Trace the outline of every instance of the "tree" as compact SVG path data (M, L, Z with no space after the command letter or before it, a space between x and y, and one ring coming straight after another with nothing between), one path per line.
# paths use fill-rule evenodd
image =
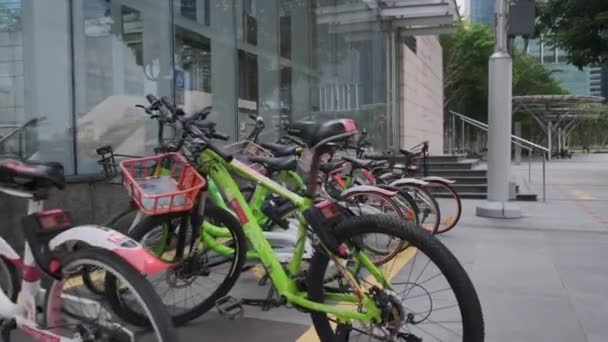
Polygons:
M580 68L588 65L603 64L608 64L608 1L604 0L547 0L538 3L537 9L539 21L539 30L550 44L562 49L566 52L569 62Z
M488 60L493 50L494 40L492 33L487 26L477 23L461 22L453 35L442 37L444 68L444 109L459 111L480 119L486 117L487 107L487 94Z
M453 110L461 113L483 122L487 122L488 98L488 68L489 58L493 51L494 38L489 26L476 23L463 22L459 24L454 35L442 37L444 60L444 111ZM513 61L513 76L512 81L513 95L551 95L567 93L553 76L551 72L535 58L521 53L515 50ZM524 137L538 137L537 141L543 137L542 132L537 124L529 114L520 113L514 117L514 121L521 121Z
M450 36L444 36L442 40L444 59L444 110L454 110L483 121L487 122L488 70L488 60L493 51L494 37L489 27L483 24L463 22L458 27L456 33ZM565 94L566 92L548 69L532 56L524 55L516 50L513 59L513 95Z

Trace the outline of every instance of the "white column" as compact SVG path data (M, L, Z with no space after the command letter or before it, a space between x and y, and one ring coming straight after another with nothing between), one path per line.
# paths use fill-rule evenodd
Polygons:
M494 52L489 60L488 123L488 201L477 208L477 215L486 217L499 218L514 218L521 217L521 210L516 204L509 202L509 172L511 160L512 97L512 60L507 51L507 26L508 8L505 0L496 0L495 6L496 26L496 38Z

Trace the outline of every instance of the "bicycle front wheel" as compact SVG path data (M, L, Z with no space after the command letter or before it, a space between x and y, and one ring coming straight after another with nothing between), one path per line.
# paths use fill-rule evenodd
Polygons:
M44 318L46 327L52 332L62 337L69 338L75 338L79 337L84 341L177 341L177 335L168 313L152 287L140 273L123 259L109 251L97 248L87 248L70 253L63 259L61 271L62 279L54 281L47 293L46 305ZM94 296L88 288L82 282L82 270L92 268L103 269L105 275L111 275L120 281L122 287L128 290L133 299L131 304L144 314L152 329L141 329L130 324L115 314L116 303L109 298L101 298Z
M362 266L348 277L339 277L328 284L326 275L336 273L336 263L322 250L316 251L310 263L308 282L308 296L311 300L361 312L360 303L330 302L328 294L362 295L373 299L381 313L382 321L364 323L340 321L323 312L312 312L311 317L320 341L447 341L480 342L484 341L484 326L481 308L477 294L465 270L445 246L428 232L410 223L391 216L379 215L348 218L334 229L336 239L347 246L354 260L362 259L361 253L367 254L360 244L362 236L376 235L378 239L398 238L408 242L409 247L379 269L390 286L383 285L366 267ZM341 261L337 264L349 265L350 260ZM355 283L359 289L355 291Z
M209 247L202 238L194 244L192 251L188 250L192 229L201 229L201 227L191 227L186 219L172 215L151 216L147 217L131 230L128 235L160 258L167 262L176 263L173 267L162 273L149 278L150 281L172 317L175 324L180 325L198 317L210 310L218 299L226 295L237 281L246 258L246 238L241 226L231 213L212 205L205 207L204 222L225 229L226 236L212 240L219 245ZM110 279L106 283L106 295L117 298L122 304L118 310L120 315L134 324L143 325L147 323L144 316L130 305L129 293L124 291L118 283ZM183 250L178 250L182 238L186 243Z

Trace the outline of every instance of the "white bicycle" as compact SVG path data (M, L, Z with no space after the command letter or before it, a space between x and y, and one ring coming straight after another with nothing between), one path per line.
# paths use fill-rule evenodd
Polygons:
M4 239L0 239L0 331L3 342L10 341L11 332L16 329L38 341L52 342L67 341L135 341L143 339L153 341L177 341L171 318L151 285L144 277L167 269L171 265L158 260L133 240L111 229L93 225L72 226L69 214L61 210L43 210L43 204L52 188L64 189L65 183L62 166L58 163L25 162L11 159L1 159L0 164L0 191L10 195L28 199L28 214L22 219L25 238L23 259ZM104 269L104 276L95 280L109 284L120 283L120 289L106 285L106 291L120 291L122 299L129 298L128 305L147 317L150 327L140 328L129 325L124 318L116 314L118 306L126 303L111 302L90 292L82 283L82 271L89 269ZM41 270L53 280L50 286L43 288L41 284ZM19 269L23 279L19 282Z

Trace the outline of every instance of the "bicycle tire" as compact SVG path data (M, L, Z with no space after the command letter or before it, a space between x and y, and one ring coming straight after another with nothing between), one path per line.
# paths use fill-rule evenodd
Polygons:
M128 229L131 227L132 220L131 222L125 222L121 220L129 215L138 210L138 208L130 205L128 209L122 211L115 215L106 222L102 226L111 228L125 234L127 234ZM94 270L83 269L82 275L82 279L85 286L94 294L102 297L105 293L105 289L102 283L98 283L93 280L92 274Z
M409 188L420 193L424 199L424 202L431 207L430 210L435 213L436 217L436 221L432 225L432 227L424 225L424 222L419 222L423 220L421 219L418 223L421 227L435 235L439 228L441 221L441 214L439 206L434 196L427 190L423 186L415 184L403 184L395 187L407 192ZM421 213L420 205L417 204L419 209L419 215L424 215ZM411 194L409 198L413 198ZM413 200L417 203L416 199Z
M349 218L338 225L334 230L336 237L341 243L358 234L380 233L397 235L408 241L413 247L427 255L434 262L453 290L458 304L458 308L462 317L463 331L462 342L484 342L484 322L480 302L474 287L464 268L447 248L436 238L430 233L411 224L390 216L379 215L377 216L366 216ZM318 249L311 259L308 276L308 299L323 303L325 287L325 275L330 259L324 251ZM322 312L311 312L311 317L315 329L321 341L347 341L343 335L335 333L326 314Z
M351 199L360 196L366 197L375 196L385 201L397 214L400 219L405 220L407 219L407 214L403 210L400 205L390 197L379 191L367 190L363 191L350 193L343 197L342 200L347 202ZM389 261L406 247L407 242L402 240L397 245L389 251L385 250L381 250L367 244L365 244L367 250L371 252L375 255L381 256L381 258L373 260L375 265L379 266ZM363 216L356 213L354 214L358 216ZM370 214L364 213L362 215L368 215ZM353 207L349 206L347 207L351 208Z
M21 289L21 285L18 271L16 266L11 262L0 256L0 274L2 274L1 279L7 283L3 284L0 281L0 290L2 290L11 301L15 302Z
M246 259L247 241L241 226L234 216L225 210L208 203L205 209L204 214L205 220L213 219L222 223L233 235L233 242L237 242L231 246L236 250L236 259L231 267L230 272L221 284L213 293L190 309L178 314L171 314L173 321L176 325L182 325L202 315L214 307L216 300L226 295L234 285L238 279ZM130 231L128 235L136 241L141 241L150 232L161 225L168 220L172 220L176 218L175 214L151 216L145 218ZM133 324L141 326L146 325L146 321L141 316L141 314L130 309L126 302L118 308L116 308L118 314ZM116 283L114 281L105 293L113 297L118 301L122 300Z
M135 294L137 299L149 318L149 324L153 329L159 341L177 341L177 334L170 317L158 296L149 282L131 265L119 256L107 250L98 248L85 248L69 254L62 260L62 272L69 272L72 268L79 272L84 262L115 272L120 278L121 284L130 289L131 293ZM62 326L57 323L57 315L65 310L58 310L56 300L63 300L61 295L56 292L62 290L65 278L61 280L55 280L46 294L44 318L44 326L51 327ZM111 309L117 307L119 303L113 302L111 297L106 298ZM106 273L109 278L114 276Z
M446 189L451 195L455 200L456 204L457 212L449 225L445 226L441 223L436 233L437 234L441 234L449 231L454 228L459 221L461 217L462 211L462 205L461 198L451 185L445 182L439 181L437 180L425 181L430 184L436 184ZM438 200L439 209L442 214L442 218L445 219L446 215L445 216L446 211L442 210L441 206ZM428 185L424 186L428 188Z

